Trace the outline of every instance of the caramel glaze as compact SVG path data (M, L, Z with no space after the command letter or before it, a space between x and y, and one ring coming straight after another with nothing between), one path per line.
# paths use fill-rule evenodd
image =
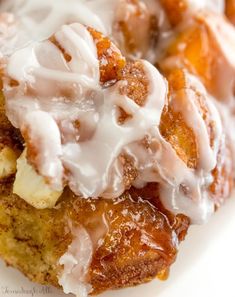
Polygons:
M71 193L63 194L67 198L60 204L60 209L65 209L65 214L73 223L80 224L85 227L92 239L95 250L88 275L88 280L93 288L93 293L99 293L110 288L119 288L125 286L131 286L142 282L143 280L148 281L157 275L161 278L175 259L179 242L184 239L189 225L189 219L182 215L175 216L171 214L163 208L158 197L158 188L156 184L150 184L140 190L132 188L116 200L92 199L87 200L74 197Z

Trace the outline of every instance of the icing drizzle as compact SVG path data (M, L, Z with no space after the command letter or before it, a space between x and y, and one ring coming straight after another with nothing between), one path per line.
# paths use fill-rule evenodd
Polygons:
M61 0L55 5L53 0L45 2L41 1L25 1L23 7L13 2L7 3L15 13L21 27L26 23L35 28L37 20L43 24L35 34L37 41L32 41L32 36L28 36L30 41L9 55L4 88L8 116L13 125L21 130L29 147L31 143L37 143L37 153L31 161L41 175L46 178L54 189L61 190L67 183L73 192L86 198L102 196L108 198L118 197L125 189L123 178L123 166L118 157L123 153L131 156L139 173L133 185L140 187L149 182L159 182L161 186L161 197L166 207L176 213L181 212L187 215L196 223L204 222L213 210L213 204L208 197L206 189L212 181L211 172L215 167L221 132L220 116L208 98L208 107L216 127L215 143L212 149L205 123L193 101L185 98L183 106L175 105L175 110L181 112L188 126L193 130L198 143L199 155L199 167L195 170L189 169L178 156L170 144L163 139L158 128L167 93L166 83L155 67L146 61L141 62L149 83L148 96L145 105L141 107L125 95L120 95L120 88L128 82L120 81L111 87L104 88L99 84L100 74L96 46L85 26L77 23L62 26L54 35L56 40L71 58L68 62L60 49L52 42L46 39L63 23L73 21L73 15L69 9L63 9L65 3ZM104 23L98 12L92 20L88 17L95 9L94 1L71 1L70 9L84 12L76 14L80 21L106 33L111 31L110 20L110 9ZM119 107L132 116L122 125L118 124ZM141 141L147 136L151 144L158 143L158 149L143 148ZM195 77L189 76L192 83L206 97L206 91ZM20 83L17 87L12 87L9 78ZM34 14L36 10L41 12L37 19ZM154 7L152 1L147 1L147 5ZM62 19L58 18L62 11L65 11ZM188 89L187 98L191 96Z
M99 84L100 77L99 64L95 44L88 30L82 25L75 23L70 25L65 25L54 35L56 40L64 50L71 58L68 62L60 49L49 40L33 43L17 51L9 58L6 71L9 77L20 84L16 87L11 87L7 78L4 91L8 117L14 125L23 132L29 152L33 143L37 143L37 152L32 161L40 174L45 177L56 190L62 190L64 185L68 184L74 193L85 198L92 197L101 197L112 198L117 197L125 191L125 184L123 178L123 165L119 158L122 153L126 153L134 160L138 175L133 184L138 187L150 182L159 182L161 186L161 197L168 209L176 213L181 212L187 215L196 223L200 223L206 220L213 210L213 203L209 200L206 188L211 182L211 172L216 165L216 160L221 133L221 122L217 113L210 102L210 113L214 118L214 124L216 128L215 145L211 148L206 125L193 100L187 100L195 95L188 89L182 106L175 105L175 109L180 111L184 116L186 122L193 130L198 144L200 157L198 170L191 170L177 155L171 145L164 140L159 131L160 120L167 93L167 84L156 68L146 61L140 62L148 79L148 94L145 104L141 107L127 96L120 93L120 88L128 82L123 80L108 88L104 88ZM190 83L206 97L206 91L197 79L192 76L188 76ZM120 107L131 117L121 125L118 122ZM150 145L148 149L142 146L141 142L145 137L149 137ZM158 144L155 150L154 142ZM182 187L188 190L182 192Z

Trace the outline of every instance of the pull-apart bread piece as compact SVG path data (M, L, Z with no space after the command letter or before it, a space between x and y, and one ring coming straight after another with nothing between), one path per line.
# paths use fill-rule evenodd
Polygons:
M180 25L174 37L170 40L165 52L165 56L160 62L161 67L164 72L171 71L172 68L179 67L186 69L190 72L199 77L209 92L216 98L221 101L234 101L233 95L234 89L235 58L233 54L235 47L235 31L233 26L226 20L224 16L209 12L199 12L191 18Z
M234 30L223 18L211 13L197 12L189 26L183 27L192 13L192 5L188 2L177 10L179 17L175 20L172 14L172 5L177 5L178 1L113 1L117 5L113 17L112 26L104 26L100 19L103 14L93 0L86 5L82 1L71 0L70 11L62 0L57 7L54 0L48 1L43 16L35 14L35 9L41 9L43 1L28 0L22 10L12 1L4 2L1 6L14 12L0 14L1 81L2 91L0 106L0 192L0 254L6 263L21 270L27 277L36 282L61 287L65 292L84 297L111 289L116 289L148 282L156 277L163 280L167 277L171 264L175 261L180 242L185 238L189 224L203 224L231 194L234 180L234 139L228 129L229 123L234 123L232 112L225 107L233 105L232 84L225 90L217 82L222 60L231 82L233 82L233 62L228 52L234 46L232 38L228 40L225 32ZM173 28L177 33L163 44L160 58L158 44L162 39L166 28ZM204 53L202 39L208 41L208 67L201 67ZM34 39L24 26L29 23L35 28L38 38ZM34 25L40 19L49 26L45 31ZM113 11L113 4L98 0L100 5L105 3L107 10ZM140 35L144 43L140 42L135 26L141 26ZM228 42L225 49L220 44L219 37ZM149 62L138 58L145 58L157 64L158 68ZM214 24L221 29L217 37ZM19 37L15 35L17 25L20 29ZM194 51L198 52L198 59L194 60ZM162 13L165 19L159 23Z
M115 45L97 31L79 24L65 25L48 40L18 51L8 60L3 79L7 113L14 126L22 132L25 148L17 162L17 172L14 178L2 186L1 210L1 253L6 262L19 268L32 279L45 284L63 285L65 291L80 294L87 292L96 293L106 289L122 287L137 284L149 280L157 275L163 277L176 255L179 241L183 239L190 221L186 216L169 214L165 211L158 198L158 185L153 183L148 186L144 178L159 178L154 165L143 159L141 153L157 148L150 138L152 128L156 133L156 137L160 137L158 128L162 110L166 100L167 84L157 70L147 62L139 61L127 63ZM130 188L138 180L146 185L140 192ZM16 69L14 64L19 62L18 57L24 66L14 74L10 71ZM26 65L26 61L21 61L24 57L32 61L33 65ZM82 173L87 165L87 177ZM43 51L48 53L47 58L42 55ZM56 99L51 94L56 94Z

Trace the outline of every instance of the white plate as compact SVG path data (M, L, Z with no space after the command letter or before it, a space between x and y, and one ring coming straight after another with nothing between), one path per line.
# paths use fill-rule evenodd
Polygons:
M155 280L149 284L130 289L126 289L114 292L108 292L100 296L103 297L193 297L235 297L235 281L234 277L235 259L235 197L229 200L223 208L217 213L213 217L207 225L203 226L193 226L190 230L185 242L181 244L180 251L176 264L172 268L170 277L167 281L163 282ZM67 296L54 288L41 286L33 284L17 271L11 268L6 268L4 264L0 261L0 297L48 297Z

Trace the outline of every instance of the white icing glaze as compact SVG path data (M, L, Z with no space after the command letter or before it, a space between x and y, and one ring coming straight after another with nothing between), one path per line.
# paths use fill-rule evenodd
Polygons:
M68 184L76 194L81 194L85 197L97 197L103 195L108 196L107 189L111 190L111 197L117 197L124 191L120 164L118 164L117 158L128 144L142 140L152 127L158 126L166 95L166 83L155 68L147 62L143 61L143 66L149 77L150 84L149 89L149 95L145 106L141 107L128 97L120 94L119 88L127 82L121 81L109 88L102 89L99 84L99 65L93 40L83 25L73 24L69 26L64 26L55 35L56 40L62 45L66 52L72 57L71 61L66 62L63 55L51 42L47 41L40 43L36 43L14 53L9 60L7 71L8 75L19 82L20 86L11 90L10 86L5 84L5 94L7 101L8 117L14 125L23 131L33 117L40 122L40 117L46 124L30 126L31 139L37 138L39 143L37 168L42 175L52 180L55 188L60 190L63 185L61 175L62 175L61 162L69 173ZM120 107L133 117L122 125L118 124L118 107ZM46 137L47 125L53 132L55 147L47 153L44 144L49 148L52 139L42 137L44 131ZM85 127L86 137L75 131L73 124L74 120L79 120L81 127ZM63 98L60 91L64 88L69 88L73 90L72 99ZM30 92L30 88L36 90L37 96L33 98ZM29 89L22 99L22 90ZM43 54L46 50L48 54L47 59ZM97 154L103 156L97 161Z
M217 160L217 156L222 135L222 126L220 116L214 104L211 100L206 91L202 83L193 75L187 74L186 85L192 87L187 89L181 95L181 102L182 106L177 106L177 103L172 105L175 107L175 111L179 111L183 116L185 123L194 131L194 135L197 141L199 157L199 165L201 169L210 172L215 168ZM210 138L208 133L206 124L196 105L195 100L196 93L203 97L203 100L209 111L210 118L213 123L213 146L211 149Z
M214 206L212 201L208 197L207 188L213 180L210 172L215 168L217 161L217 157L221 140L223 136L221 118L214 104L208 95L204 87L197 78L191 75L187 75L187 83L185 84L191 87L177 94L181 96L180 104L172 98L174 110L179 112L183 115L185 123L194 131L194 135L197 143L199 155L198 165L196 171L189 170L179 158L173 161L174 157L171 156L175 171L171 169L172 178L172 182L174 182L174 178L177 180L176 187L169 187L169 183L162 186L162 200L166 207L176 213L180 211L188 215L191 219L193 223L202 223L208 220L212 212L214 212ZM204 98L204 101L207 106L211 123L213 127L213 143L211 148L210 139L205 122L194 101L199 92Z
M100 196L103 192L107 197L106 189L110 187L110 176L111 168L115 176L117 171L116 166L120 169L120 164L112 167L113 163L125 147L126 145L143 139L146 134L153 126L158 125L165 98L166 92L165 83L156 69L147 62L143 62L146 70L150 72L151 78L150 78L152 90L150 92L147 103L144 107L140 107L126 96L121 96L118 91L121 84L126 82L119 82L112 88L104 91L104 102L101 110L99 123L95 133L90 141L81 143L80 147L70 144L64 148L64 152L65 164L69 163L70 170L73 172L74 181L72 180L71 188L76 192L76 188L72 185L78 180L80 181L80 187L82 186L84 190L82 192L85 197L94 196ZM117 121L117 106L123 108L127 113L132 115L132 118L122 125L119 125ZM117 174L119 181L113 177L113 187L112 196L119 196L121 191L117 188L121 187L123 193L123 185L120 181L120 174ZM76 150L76 154L70 157L69 151ZM103 156L99 161L96 154ZM90 171L89 178L85 175ZM91 166L88 168L88 163ZM94 156L94 150L96 153Z
M144 0L137 3L124 0L69 0L69 6L67 0L4 0L0 7L0 12L8 11L9 15L12 19L10 27L11 33L7 37L0 39L0 50L5 55L10 54L34 41L41 41L48 38L58 30L60 26L74 22L78 22L91 27L101 32L106 35L112 36L126 55L133 57L144 58L154 63L158 54L156 50L156 41L151 40L150 25L151 17L155 16L160 35L164 35L170 27L163 9L157 0ZM125 45L125 34L119 30L117 31L117 22L122 21L129 21L131 31L136 36L133 32L137 26L139 29L138 35L140 42L138 40L137 48L134 53L129 53ZM139 10L142 10L142 15L139 17ZM1 18L0 20L0 33L1 31Z
M93 249L93 245L90 237L85 228L81 227L72 227L72 234L74 238L66 253L59 259L59 264L64 266L63 271L59 277L59 283L63 288L64 292L67 294L73 293L78 297L87 297L88 293L92 292L92 287L88 284L86 279L88 270L92 259Z
M223 13L224 11L225 1L223 0L189 0L189 6L192 11L194 11L200 9L202 10L205 9L219 13Z
M33 41L40 41L48 38L58 30L62 25L74 22L78 22L91 27L107 35L111 34L115 8L116 7L118 0L108 1L110 0L27 0L20 0L16 1L12 0L8 0L3 2L0 7L0 11L9 11L15 15L10 16L14 19L17 29L13 35L8 37L8 42L7 46L0 41L0 49L5 54L10 54L17 49L25 46ZM0 31L1 29L1 22L0 24Z
M230 108L225 104L216 100L212 96L211 100L213 100L214 104L219 112L223 124L223 128L225 132L227 140L229 143L232 155L232 162L234 170L233 171L233 176L235 180L235 132L234 134L235 121L234 110Z
M136 144L128 147L127 153L133 157L139 170L139 175L134 184L137 187L142 187L149 182L159 182L160 186L160 197L162 202L167 209L176 214L181 212L191 218L193 224L201 224L206 222L214 211L214 203L210 200L206 190L208 186L213 180L209 172L199 168L197 170L193 170L187 167L185 163L179 158L174 150L169 143L164 140L160 134L155 131L155 135L150 141L152 144L148 152Z
M160 182L160 197L165 207L175 213L182 213L191 218L192 223L201 224L208 220L210 216L214 211L214 204L210 199L207 192L207 188L213 180L211 172L215 167L220 143L222 135L222 126L219 114L212 101L208 96L206 90L197 78L191 75L187 75L187 82L188 88L181 91L177 96L181 96L181 101L175 101L172 97L174 110L180 112L188 126L192 128L197 142L199 154L198 166L195 170L188 168L184 162L179 158L170 144L163 139L158 130L154 129L149 135L149 140L150 146L148 151L138 143L129 145L126 149L127 154L132 156L139 171L139 175L134 184L137 187L142 187L149 182ZM210 119L213 124L214 140L211 148L208 132L204 121L201 114L196 106L195 97L199 94L203 96L208 109Z
M97 120L97 115L92 105L96 104L92 99L92 93L86 98L85 94L99 88L99 65L95 46L92 38L84 26L76 24L69 26L63 26L59 32L54 36L63 43L64 48L73 58L67 64L59 49L49 41L34 44L15 52L9 60L7 72L10 77L20 82L20 86L13 93L8 86L5 92L7 100L7 114L14 125L29 134L31 139L37 139L39 152L36 160L39 173L49 179L56 190L60 190L63 186L61 161L63 149L61 141L66 142L68 137L75 141L78 136L72 124L76 120L84 118L84 123L88 122L84 117L84 113L89 110L93 111L90 118L89 124L94 127ZM70 101L60 95L64 89L72 92L75 99ZM22 90L28 89L28 93L34 89L37 93L37 97L32 97L26 92L25 96L22 96ZM51 132L49 138L44 138L42 134L46 134L49 128ZM38 125L33 125L33 120L38 121ZM59 94L59 98L54 97L57 91ZM60 135L58 124L62 132ZM49 144L53 140L54 146ZM50 151L45 150L46 145ZM45 50L48 55L44 55ZM90 102L88 97L91 96ZM46 161L47 166L43 161Z

